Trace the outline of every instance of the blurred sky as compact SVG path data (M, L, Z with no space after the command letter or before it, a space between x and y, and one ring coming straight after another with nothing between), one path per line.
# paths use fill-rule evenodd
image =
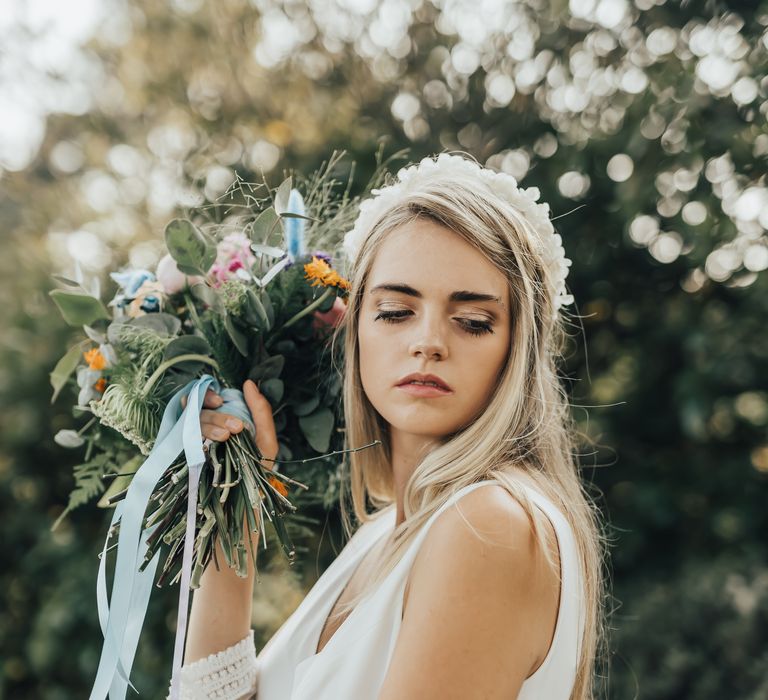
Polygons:
M0 0L0 101L3 105L0 115L0 169L21 170L29 164L38 151L44 137L46 115L54 111L79 115L87 112L92 105L92 87L101 73L100 62L82 49L83 43L88 40L105 17L106 11L115 9L112 3L96 0L69 0L62 2L47 0ZM119 21L109 22L113 30L119 29Z

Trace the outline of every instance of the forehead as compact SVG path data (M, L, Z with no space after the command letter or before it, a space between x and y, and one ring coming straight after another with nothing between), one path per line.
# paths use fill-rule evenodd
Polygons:
M385 282L404 282L426 292L441 290L468 289L495 294L507 300L507 277L493 265L486 255L454 232L438 223L427 219L417 219L390 232L382 243L375 257L366 287L370 289Z

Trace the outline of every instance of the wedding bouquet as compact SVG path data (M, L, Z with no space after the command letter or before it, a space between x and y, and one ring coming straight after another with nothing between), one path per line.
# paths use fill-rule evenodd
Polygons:
M221 211L221 203L170 221L163 231L168 252L154 270L126 269L109 274L118 287L109 304L101 302L98 282L55 276L62 287L50 293L67 323L82 328L86 337L69 349L51 373L54 400L67 385L77 390L75 413L91 416L79 430L60 430L54 440L65 448L85 448L85 460L74 468L75 488L54 529L68 512L102 494L100 505L116 507L98 567L98 607L105 643L92 697L124 696L158 560L165 560L157 584L180 581L179 619L174 660L174 679L181 664L189 588L195 588L219 541L228 566L247 576L246 527L261 534L266 549L265 521L271 523L283 552L292 560L296 553L282 518L296 511L290 489L333 488L334 455L343 454L341 376L330 363L327 339L345 312L349 283L337 268L334 252L357 216L361 197L335 196L330 171L340 156L334 153L328 165L295 185L291 175L275 189L238 180L225 197L241 196L219 221L209 215ZM255 443L250 415L239 389L247 378L256 382L273 407L279 443L278 457L270 465ZM216 390L225 402L218 410L238 416L247 428L222 443L202 440L198 416L208 387ZM107 604L105 563L110 537L119 535L111 607ZM279 466L290 463L305 468L310 461L325 467L304 473L302 481L282 473ZM377 153L378 167L363 194L379 183L384 170Z

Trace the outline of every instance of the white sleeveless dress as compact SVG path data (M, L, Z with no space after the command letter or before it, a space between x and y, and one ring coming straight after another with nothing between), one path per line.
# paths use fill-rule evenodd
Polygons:
M315 653L322 628L335 602L367 551L395 529L396 507L391 505L357 530L335 560L324 572L297 608L256 656L252 632L244 639L226 650L181 667L181 699L200 700L206 698L276 700L376 700L386 675L401 623L403 594L409 571L431 524L450 505L475 488L499 482L488 480L469 485L459 490L429 518L408 547L402 558L386 578L355 607L319 653ZM557 535L562 573L560 604L554 637L546 658L534 674L525 680L516 700L569 700L574 681L584 622L583 577L572 530L561 511L535 488L523 485L530 498L549 518Z

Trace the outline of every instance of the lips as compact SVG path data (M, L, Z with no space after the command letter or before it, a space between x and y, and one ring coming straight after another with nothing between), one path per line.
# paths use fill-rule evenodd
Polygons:
M402 386L410 383L414 381L423 382L435 382L441 390L450 392L452 389L441 377L432 374L412 373L400 379L396 386Z

